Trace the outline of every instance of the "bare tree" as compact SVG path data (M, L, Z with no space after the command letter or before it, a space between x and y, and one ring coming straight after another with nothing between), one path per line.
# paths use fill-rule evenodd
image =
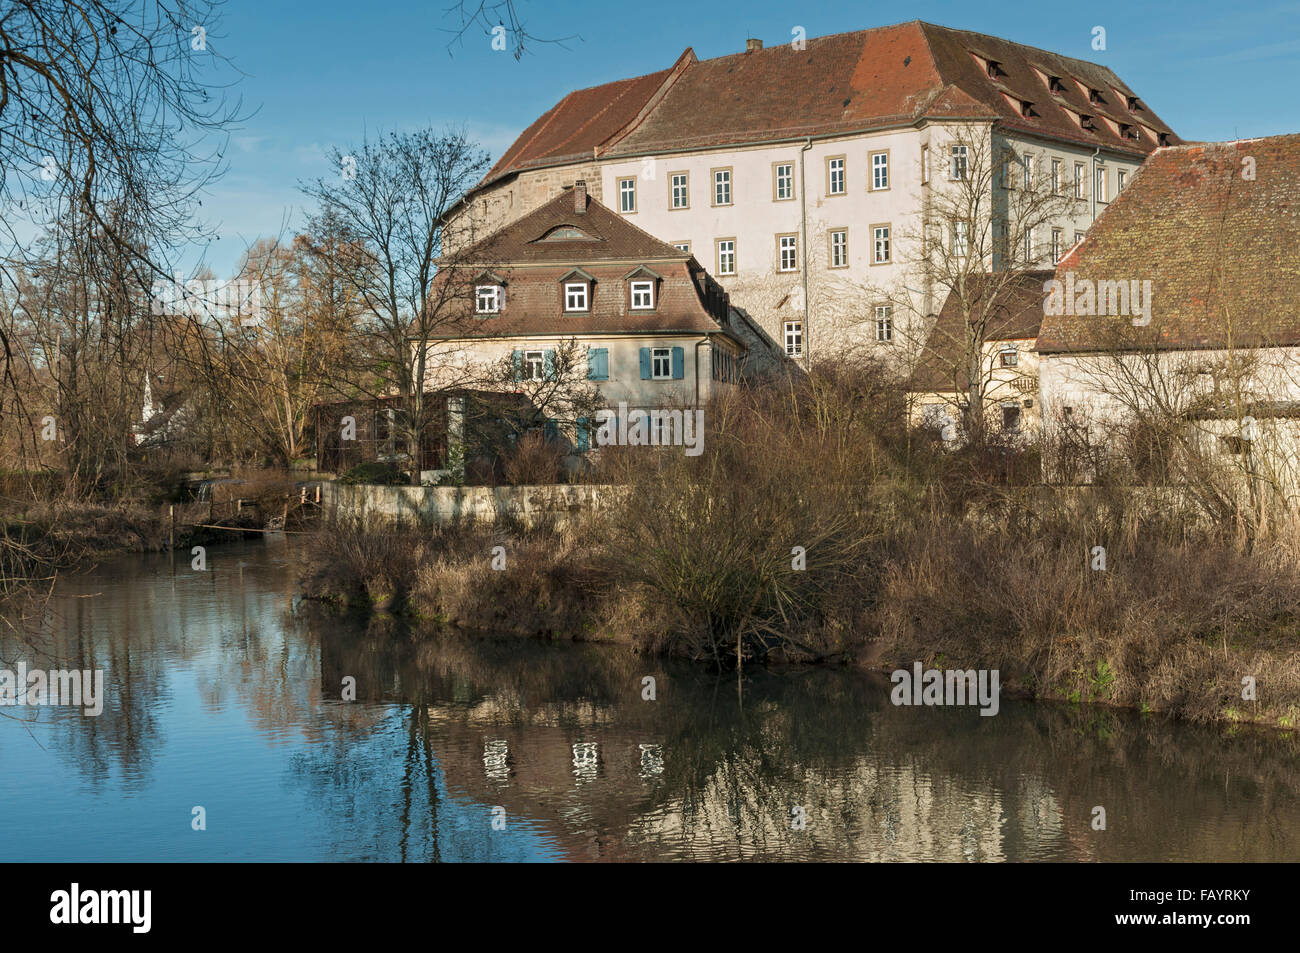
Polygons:
M511 52L516 60L521 59L531 45L539 43L563 45L567 42L579 38L575 35L552 38L543 38L533 33L520 10L526 0L460 0L445 12L452 25L453 40L448 44L448 49L457 44L462 45L467 34L480 31L492 40L494 49Z
M342 279L351 283L361 307L355 363L348 382L363 394L404 398L396 428L416 460L410 471L413 484L420 480L419 457L429 431L441 421L445 394L465 386L466 381L429 373L433 342L458 335L472 322L473 275L457 273L452 260L441 258L448 215L463 193L480 179L487 167L488 156L461 131L389 133L365 142L350 155L334 150L334 165L342 171L336 180L319 179L302 189L319 203L319 211L311 218L310 231L343 231L360 254L353 266L337 269ZM439 279L439 268L449 268L447 276ZM436 378L437 390L425 389Z
M1023 165L1015 155L998 147L988 125L973 123L947 127L941 152L946 168L933 170L922 200L922 215L916 224L899 233L896 259L903 267L905 279L899 287L875 289L873 296L887 297L899 318L893 326L906 335L908 328L926 329L929 339L908 341L915 349L925 346L925 359L939 358L953 391L964 394L963 425L968 441L981 442L987 435L986 406L994 373L984 346L1001 310L1030 273L1052 265L1044 259L1046 229L1074 212L1074 202L1036 169ZM934 326L933 317L946 301L956 307L961 319L951 327Z

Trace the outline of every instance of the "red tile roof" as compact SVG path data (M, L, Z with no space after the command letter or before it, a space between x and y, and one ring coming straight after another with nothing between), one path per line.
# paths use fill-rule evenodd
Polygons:
M1093 225L1083 242L1057 265L1057 278L1063 282L1071 271L1077 281L1151 281L1151 325L1134 327L1130 318L1048 314L1044 319L1037 346L1041 353L1107 350L1122 347L1210 348L1223 346L1300 345L1300 262L1294 250L1300 246L1300 134L1241 141L1181 146L1157 150ZM1253 169L1254 179L1242 177Z
M462 275L488 271L504 279L506 305L502 314L474 319L474 330L454 337L615 333L711 333L738 337L713 315L727 315L725 292L690 255L648 234L588 195L583 214L575 211L575 190L565 190L552 200L457 255L454 266ZM561 280L576 268L596 279L591 310L580 315L562 312ZM659 277L654 311L630 310L626 277L644 265ZM574 240L545 240L545 236L560 228L580 230L586 237Z
M1131 89L1108 68L993 37L916 22L808 39L804 50L787 44L700 61L689 48L670 70L573 92L529 127L485 177L483 184L531 167L566 163L598 154L631 155L855 132L933 118L997 118L1007 128L1140 156L1153 151L1158 141L1142 130L1140 142L1122 137L1119 124L1176 136L1140 99L1130 111ZM1053 94L1048 88L1049 77L1060 77L1063 89ZM1093 116L1094 131L1081 128L1079 115ZM990 59L1001 66L996 80L987 75ZM1030 118L1022 115L1020 102L1033 103ZM1103 102L1091 102L1087 90L1096 90Z

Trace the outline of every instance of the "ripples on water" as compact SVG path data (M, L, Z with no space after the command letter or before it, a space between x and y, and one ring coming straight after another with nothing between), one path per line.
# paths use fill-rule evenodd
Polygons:
M1300 763L1295 736L1203 729L1110 711L1004 702L998 717L980 717L975 709L894 708L884 678L845 671L750 672L744 681L607 647L418 636L388 618L346 619L295 602L295 551L275 539L211 549L205 574L164 556L122 558L63 582L44 614L26 623L32 645L0 637L0 667L28 666L87 668L104 667L108 697L103 716L88 719L67 709L0 709L0 860L947 860L1292 860L1300 856ZM1106 807L1108 830L1090 829L1093 806ZM346 676L356 678L357 702L339 701ZM191 831L191 809L206 809L207 831ZM642 677L656 678L657 701L642 701Z

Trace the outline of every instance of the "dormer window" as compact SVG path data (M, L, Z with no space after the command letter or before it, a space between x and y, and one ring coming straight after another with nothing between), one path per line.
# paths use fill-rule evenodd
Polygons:
M630 288L631 298L631 309L636 310L650 310L654 308L654 283L648 280L632 281Z
M1091 131L1095 131L1095 124L1092 116L1087 114L1080 114L1079 117L1080 124L1082 129Z
M1141 110L1141 105L1138 97L1131 95L1127 97L1127 107L1130 112L1135 112Z
M501 312L502 290L500 286L495 284L481 284L476 286L476 314L493 314Z
M564 311L569 312L585 312L589 310L589 285L585 282L566 282L564 286Z
M1104 98L1099 90L1090 88L1088 92L1089 102L1096 104L1105 104Z
M1048 76L1048 82L1049 92L1059 95L1064 93L1065 89L1062 80L1059 76Z
M975 60L983 69L988 77L995 80L1002 76L1006 75L999 62L972 52L971 55Z
M574 268L559 278L561 285L561 298L563 311L567 313L584 313L590 311L594 289L595 277L580 268Z
M1163 147L1170 145L1169 134L1162 132L1158 136L1158 144Z
M541 237L538 241L596 241L597 239L583 230L571 225L561 225L551 230Z
M1136 126L1129 124L1119 124L1119 130L1120 136L1125 139L1140 140L1140 132Z
M646 266L641 266L624 276L628 289L628 302L630 309L639 311L652 310L656 307L656 289L662 277Z

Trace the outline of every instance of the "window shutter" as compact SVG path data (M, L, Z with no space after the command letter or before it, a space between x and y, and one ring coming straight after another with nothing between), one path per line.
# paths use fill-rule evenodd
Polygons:
M590 437L587 426L588 418L584 417L577 418L576 441L576 448L579 453L586 453L589 449L589 441Z
M557 421L551 418L546 418L544 425L544 439L549 442L554 441L558 439L558 426Z
M652 378L651 367L651 349L647 347L639 348L640 366L640 379L644 380L648 380Z
M555 362L556 350L549 349L544 352L544 376L546 380L556 380L556 371Z
M681 347L673 347L671 352L672 372L672 378L676 380L684 379L684 349Z
M590 348L588 352L588 380L608 380L608 348Z
M514 350L511 355L512 373L512 380L519 383L522 379L522 350Z

